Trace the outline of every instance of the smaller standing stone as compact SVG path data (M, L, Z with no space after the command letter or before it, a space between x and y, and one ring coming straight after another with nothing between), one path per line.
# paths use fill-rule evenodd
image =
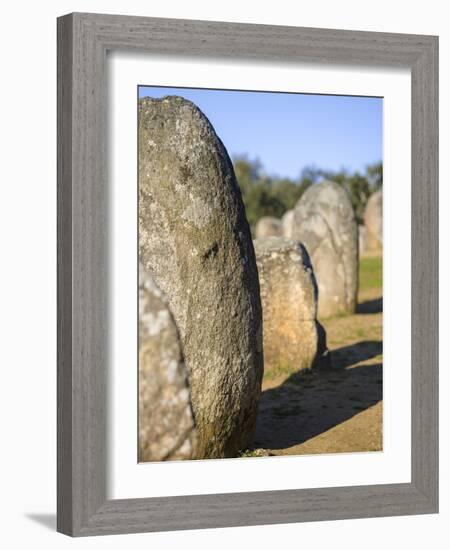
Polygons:
M257 221L255 228L255 238L281 237L283 233L283 229L281 220L270 216L264 216Z
M383 202L382 191L378 190L369 197L364 214L364 221L366 232L367 248L370 250L380 250L382 247L383 237L382 233L383 219Z
M197 436L190 400L190 391L178 331L164 296L156 286L151 276L140 265L139 274L139 462L188 459L195 458Z
M282 223L283 235L284 237L289 239L293 238L294 226L294 210L290 210L286 211L282 218Z
M265 372L286 368L300 370L311 368L316 360L329 362L325 330L316 322L318 291L312 266L306 249L300 242L278 237L254 240L260 284L263 313L263 343Z

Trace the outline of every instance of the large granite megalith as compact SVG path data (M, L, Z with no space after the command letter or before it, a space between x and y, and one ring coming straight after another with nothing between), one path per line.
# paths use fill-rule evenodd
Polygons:
M253 436L263 371L262 336L262 317L257 269L252 241L240 192L227 151L207 119L195 105L181 98L171 96L160 99L142 98L139 105L139 254L144 267L151 270L158 285L166 294L180 334L190 382L192 404L198 435L198 456L214 458L234 456L249 444Z
M294 230L294 238L300 240L305 246L310 256L319 288L318 317L324 318L339 314L353 313L356 308L358 284L358 231L354 211L347 193L343 187L334 182L325 181L309 187L302 196L295 207Z
M139 274L139 462L188 459L196 457L197 435L190 399L190 390L177 327L168 307L167 301L150 276L140 265Z
M283 230L281 220L271 216L264 216L259 219L255 226L255 238L265 238L275 236L282 236Z
M364 223L366 230L366 241L367 249L376 251L377 250L381 250L383 239L382 229L383 223L383 198L382 191L378 190L369 197L364 214Z
M306 249L300 242L278 237L254 240L260 284L263 316L264 368L267 375L293 370L297 371L311 368L316 361L323 366L327 359L326 334L316 319L317 311L317 286L312 266Z

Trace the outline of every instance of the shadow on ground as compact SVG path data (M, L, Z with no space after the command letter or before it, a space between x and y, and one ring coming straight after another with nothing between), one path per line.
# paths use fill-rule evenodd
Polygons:
M357 305L356 310L356 314L370 314L381 313L383 310L383 298L376 298L378 299L368 300Z
M335 349L331 352L332 368L334 370L342 369L373 358L383 353L382 341L368 340L345 346ZM302 374L298 373L292 376L298 376Z
M26 515L27 518L39 524L52 531L56 531L56 514L45 514L31 513Z
M363 341L331 351L332 367L326 370L315 369L292 374L281 385L263 391L260 401L254 447L268 449L283 449L300 444L328 430L376 404L382 399L382 363L356 365L382 354L382 341Z

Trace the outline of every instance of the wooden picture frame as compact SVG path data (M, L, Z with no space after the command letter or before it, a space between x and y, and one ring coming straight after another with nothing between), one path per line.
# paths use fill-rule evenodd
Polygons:
M58 18L58 481L57 530L73 536L253 525L398 515L436 513L438 509L438 37L430 36L289 27L74 13ZM116 500L106 499L106 378L108 358L107 252L108 248L108 183L106 171L106 52L110 50L131 50L156 54L202 56L374 66L408 67L411 71L412 93L412 412L411 483Z

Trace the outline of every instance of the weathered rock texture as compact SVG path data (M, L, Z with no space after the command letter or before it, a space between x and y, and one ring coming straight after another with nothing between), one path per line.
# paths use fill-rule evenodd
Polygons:
M266 372L289 369L303 370L311 368L315 360L319 361L327 355L325 330L316 321L317 307L317 286L311 262L305 247L299 242L278 237L254 240L260 284L263 315L264 366Z
M295 208L294 231L294 238L300 240L306 247L310 256L319 288L318 318L326 318L337 314L354 313L356 305L358 284L358 234L354 211L347 193L343 187L334 182L327 181L310 186L300 199Z
M195 458L197 437L190 400L190 391L178 331L165 298L154 282L151 276L140 267L139 274L139 461L144 462Z
M359 250L359 254L360 256L366 251L367 247L367 242L366 227L363 225L358 225L358 232Z
M270 216L264 216L258 220L255 226L255 238L265 238L275 236L282 236L283 232L282 222L278 219Z
M139 241L140 259L145 268L152 271L157 283L167 296L180 333L191 386L191 398L198 435L198 456L216 458L234 456L249 444L253 436L263 371L262 340L262 318L257 270L253 246L240 192L228 154L208 120L194 104L181 98L172 96L158 100L146 98L140 101L139 124Z
M288 210L283 216L281 222L282 220L282 224L283 236L286 238L290 239L293 237L294 227L294 210Z
M382 247L383 237L382 233L383 217L383 202L382 191L380 190L371 195L367 203L364 215L364 223L366 230L366 236L367 248L370 250L380 250Z

